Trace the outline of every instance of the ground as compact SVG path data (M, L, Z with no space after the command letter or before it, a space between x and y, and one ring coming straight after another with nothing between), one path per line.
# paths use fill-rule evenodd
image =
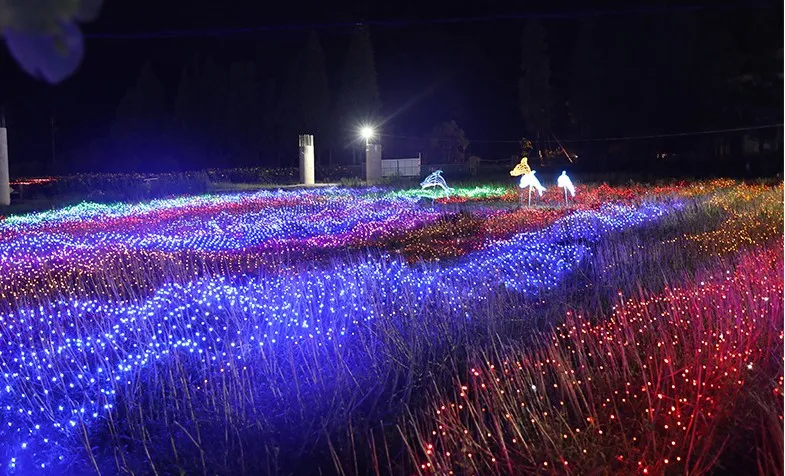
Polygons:
M782 471L783 236L782 184L748 184L717 180L654 186L579 185L570 203L554 185L528 207L515 188L499 185L458 186L448 198L439 190L334 187L248 190L129 203L86 203L34 214L9 214L0 221L0 374L0 465L17 474L191 474L468 474L725 472L731 475Z

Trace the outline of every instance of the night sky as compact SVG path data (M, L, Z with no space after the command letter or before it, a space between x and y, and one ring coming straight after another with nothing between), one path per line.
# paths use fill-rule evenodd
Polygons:
M329 78L335 89L353 22L370 22L384 116L392 117L384 131L390 134L425 136L437 122L455 119L479 148L484 140L512 140L522 137L523 122L518 106L521 33L526 16L545 14L553 86L565 88L570 74L569 61L578 22L587 17L626 19L691 10L689 5L663 2L641 6L606 2L562 4L551 2L473 2L465 7L460 3L390 2L285 2L277 3L237 0L229 2L202 0L108 0L98 21L82 27L87 37L85 60L77 73L61 84L54 87L25 76L3 49L0 66L0 76L11 135L12 163L23 154L24 160L45 161L51 156L51 118L57 123L55 142L58 152L80 149L96 138L107 134L122 95L133 85L144 62L151 61L172 100L182 67L197 53L210 54L223 59L255 59L261 77L281 78L290 59L301 49L310 29L317 29L325 52ZM726 14L740 18L728 24L741 30L753 28L761 13L772 13L781 20L781 5L749 3L729 7ZM624 30L603 32L624 40ZM488 151L500 150L485 144Z

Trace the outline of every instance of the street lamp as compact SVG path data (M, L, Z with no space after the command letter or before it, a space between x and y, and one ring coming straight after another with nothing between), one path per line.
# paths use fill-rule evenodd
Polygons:
M365 125L360 128L359 133L361 138L365 139L365 168L366 182L370 185L376 183L380 180L382 175L381 166L381 144L372 144L371 141L375 136L375 128L371 125Z
M370 126L364 126L360 129L360 133L361 137L365 139L367 145L369 144L370 140L374 137L375 133L374 128Z

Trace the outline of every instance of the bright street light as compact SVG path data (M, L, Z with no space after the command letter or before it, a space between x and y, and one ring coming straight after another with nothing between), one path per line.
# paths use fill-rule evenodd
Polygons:
M360 133L361 137L365 139L366 143L368 143L374 136L375 132L373 127L369 126L365 126L361 128Z

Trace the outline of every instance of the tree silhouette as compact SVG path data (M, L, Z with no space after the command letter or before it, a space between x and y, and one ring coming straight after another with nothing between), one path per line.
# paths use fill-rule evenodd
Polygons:
M521 76L519 84L519 105L529 133L536 138L544 137L550 129L552 121L550 75L550 65L547 50L545 31L542 25L536 21L529 21L525 27L522 40L522 47Z
M300 99L300 105L304 132L315 134L323 131L328 117L330 102L330 92L323 50L317 33L313 30L309 36L302 62L302 81Z
M172 124L172 133L178 148L196 165L211 167L225 167L256 163L265 138L263 132L265 115L262 109L265 92L260 85L254 64L249 62L235 62L229 65L224 73L211 59L202 60L194 59L189 66L183 68L175 97L175 109Z
M453 120L448 122L444 122L435 126L430 136L429 143L429 147L431 151L431 162L442 163L464 163L466 160L466 151L470 143L467 139L463 130L457 125L456 121Z
M330 101L330 92L326 69L324 54L317 33L312 30L302 51L290 65L283 91L278 104L278 113L281 120L280 127L284 141L293 144L297 134L309 133L318 135L317 147L327 138L328 120Z
M224 101L218 114L222 119L217 132L222 146L224 161L221 165L237 165L254 162L261 147L261 140L260 130L262 126L262 114L260 110L262 96L259 87L255 66L249 62L234 62L230 67L226 80Z
M367 27L359 27L350 40L349 47L345 59L341 80L341 88L339 98L339 107L345 127L349 127L363 121L373 121L381 111L381 103L377 81L373 49L369 32Z
M603 87L600 69L601 65L601 59L597 49L596 40L596 26L592 20L583 20L580 25L572 59L570 79L569 112L571 122L579 137L591 137L594 125L598 119L597 111L603 106L599 100Z
M137 80L122 99L118 107L116 120L112 128L112 135L114 142L128 167L132 169L140 169L145 158L159 152L165 113L163 86L154 71L152 65L148 62L143 67Z
M213 127L216 113L218 90L219 85L215 73L206 73L206 69L213 69L213 62L195 56L187 65L182 68L180 78L175 95L173 120L171 127L171 135L181 154L188 157L191 165L202 167L210 165L210 159L214 152L214 141L215 131ZM214 82L207 85L208 79Z

